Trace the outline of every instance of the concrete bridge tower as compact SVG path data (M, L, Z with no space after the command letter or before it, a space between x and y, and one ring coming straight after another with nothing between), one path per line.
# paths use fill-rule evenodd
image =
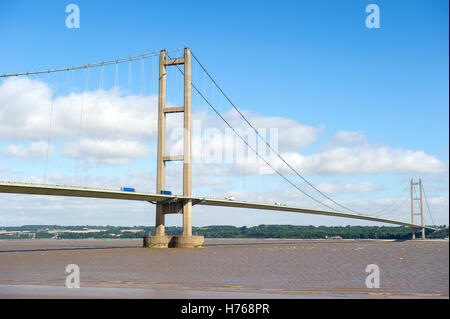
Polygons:
M165 193L165 170L166 162L173 161L183 161L183 197L192 197L192 156L191 133L191 55L189 47L184 47L184 58L168 59L165 49L160 52L159 67L158 117L158 140L157 163L157 179L156 190L159 195ZM192 200L171 200L156 204L156 232L155 236L144 236L144 247L159 248L175 247L188 248L192 248L203 247L204 240L204 236L192 236ZM183 154L174 156L169 156L165 154L166 116L171 113L184 113L184 127ZM184 105L175 107L166 107L166 80L167 76L166 67L184 65ZM165 235L165 214L183 214L183 236L170 235Z
M419 215L421 218L421 228L420 226L421 231L422 239L425 239L425 230L424 219L423 198L423 190L422 181L423 180L419 179L419 182L414 182L412 178L410 182L411 196L411 224L415 224L414 217L415 215ZM414 201L419 201L420 212L416 213L414 209ZM414 185L419 185L419 190L420 196L418 197L414 197L415 191ZM419 230L419 227L415 228L412 228L412 240L416 239L415 233L418 228Z

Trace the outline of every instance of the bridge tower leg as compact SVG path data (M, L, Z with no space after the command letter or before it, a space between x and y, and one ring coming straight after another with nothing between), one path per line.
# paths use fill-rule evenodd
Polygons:
M165 50L160 51L159 72L159 81L158 104L158 131L157 154L157 174L156 193L161 195L161 191L165 189L165 163L163 160L163 156L165 153L165 115L163 111L166 101L166 68L164 62L166 58L166 54ZM156 236L165 236L165 217L162 204L157 203L156 206L156 221L155 225L156 231Z
M191 127L191 55L189 47L185 47L184 52L184 57L175 59L167 59L166 51L162 50L160 54L159 75L158 120L158 143L157 166L157 179L156 190L159 195L165 190L165 166L167 161L183 161L183 197L192 197L192 160ZM204 240L204 236L192 236L192 199L180 201L163 203L156 204L156 232L155 236L144 236L144 247L162 248L173 247L192 248L203 247ZM173 113L180 113L184 112L184 124L183 155L175 156L165 156L166 114ZM166 69L169 66L174 66L184 64L184 103L183 107L166 107L166 80L167 76ZM183 236L169 236L165 234L165 214L175 213L183 215Z
M411 193L411 223L414 224L414 216L416 215L420 215L421 217L421 227L422 239L425 239L424 217L423 202L423 192L422 181L423 180L419 179L419 182L414 182L412 178L410 183ZM420 205L420 211L419 213L415 213L414 208L414 201L419 201ZM414 197L415 193L414 191L414 187L415 185L419 185L419 189L420 195L419 197ZM412 238L413 240L417 237L415 237L415 233L416 229L414 227L412 230Z

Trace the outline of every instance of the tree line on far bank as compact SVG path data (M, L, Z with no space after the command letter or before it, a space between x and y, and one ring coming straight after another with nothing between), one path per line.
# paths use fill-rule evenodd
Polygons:
M405 240L411 238L411 228L402 226L305 226L283 225L262 225L249 227L223 226L215 226L193 227L193 235L202 235L208 238L285 238L308 239L321 239L333 237L341 237L344 239L390 239ZM155 235L155 227L151 226L136 226L132 227L120 226L70 226L48 225L26 225L15 227L0 227L0 239L28 239L32 238L39 239L46 238L69 239L78 239L97 238L101 239L124 238L141 238L145 235ZM449 229L446 225L441 226L435 226L439 231L426 231L426 238L448 238ZM166 234L175 235L182 235L182 227L169 226L165 228ZM418 230L415 238L421 238L421 234ZM73 232L75 231L88 231L86 232ZM91 229L96 231L89 232Z

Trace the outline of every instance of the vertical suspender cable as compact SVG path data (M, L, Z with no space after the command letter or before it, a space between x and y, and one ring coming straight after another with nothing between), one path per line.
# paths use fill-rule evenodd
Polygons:
M118 94L118 64L116 59L115 70L115 79L114 92L117 98Z
M140 95L145 95L145 61L144 56L141 61L141 65L140 80Z
M103 90L104 84L103 85L104 77L104 64L102 64L100 72L100 78L99 89L102 90Z
M212 104L205 96L197 87L194 83L191 84L194 89L200 96L211 108L240 139L250 149L267 165L277 174L287 182L295 188L316 202L332 210L336 211L336 209L318 200L310 195L304 191L289 179L285 176L283 174L260 155L259 152L249 145L245 138L240 135L237 131L224 117ZM184 72L177 66L176 66L180 72ZM200 66L202 65L196 59ZM206 71L203 67L203 69L206 74ZM273 150L270 146L269 147Z
M431 220L433 225L435 225L435 223L432 216L430 208L428 202L427 198L423 184L422 185L422 189L424 194L425 200L428 210Z
M68 96L68 81L69 71L67 68L66 72L65 83L65 95Z
M132 62L131 57L129 63L129 68L128 73L129 71L128 78L128 96L133 93L131 93L132 87Z
M52 89L51 92L52 96L51 100L50 117L48 134L47 145L46 157L45 168L44 179L44 183L47 184L48 180L48 168L49 154L52 136L52 128L53 112L54 102L55 96L58 92L57 73L54 73L54 82L55 80L54 87L54 93Z
M82 132L83 111L84 106L85 94L86 93L88 77L87 78L88 67L86 66L84 70L84 83L85 87L81 95L80 116L78 132L78 137L77 154L76 158L80 160L80 164L81 163L80 154L80 148ZM78 165L76 165L75 168L75 179L74 183L76 182L78 170Z
M259 138L277 155L280 160L284 163L299 177L307 184L321 195L335 204L345 209L357 214L361 214L337 202L327 195L318 189L305 178L296 170L277 152L273 148L264 138L262 138L254 127L242 113L234 104L223 91L217 83L207 71L192 52L192 57L198 62L200 67L204 70L205 74L209 77L212 82L219 90L233 107L244 120L256 133ZM321 202L320 203L329 207L331 207ZM221 116L222 120L224 118ZM283 177L285 180L287 178Z

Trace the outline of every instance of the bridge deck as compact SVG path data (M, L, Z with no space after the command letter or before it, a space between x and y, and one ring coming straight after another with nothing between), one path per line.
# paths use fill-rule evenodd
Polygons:
M113 190L98 189L74 187L12 183L0 182L0 193L28 194L79 197L90 198L113 199L130 200L154 202L162 202L170 200L182 200L191 199L193 204L202 205L267 210L293 212L300 213L332 216L337 217L357 219L398 225L416 228L421 228L420 226L405 222L363 215L305 208L290 206L282 206L278 205L237 201L178 196L179 195L168 195L145 193L129 192ZM435 228L425 227L426 229L435 230Z

